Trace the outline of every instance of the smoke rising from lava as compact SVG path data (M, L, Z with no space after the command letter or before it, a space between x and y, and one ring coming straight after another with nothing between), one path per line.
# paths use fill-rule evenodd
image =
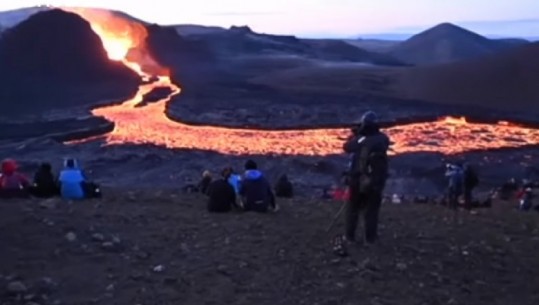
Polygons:
M342 153L342 138L348 136L350 131L346 129L322 129L281 131L245 130L207 126L203 127L186 125L168 119L165 113L166 104L172 97L180 92L180 88L171 82L167 69L160 66L147 52L146 44L147 30L141 23L101 10L67 8L67 10L78 14L89 22L96 33L101 38L111 60L120 60L143 77L158 76L158 82L141 85L136 96L120 105L98 108L92 111L94 115L102 116L115 124L114 131L104 136L107 144L151 144L174 148L209 150L227 154L268 154L291 155L314 155L321 156ZM434 122L410 124L385 129L394 143L392 153L397 154L401 153L425 151L454 154L472 150L482 150L521 146L539 143L539 131L502 122L495 124L470 124L463 118L446 118ZM142 96L156 87L169 86L173 92L169 97L143 107L136 107L142 100Z

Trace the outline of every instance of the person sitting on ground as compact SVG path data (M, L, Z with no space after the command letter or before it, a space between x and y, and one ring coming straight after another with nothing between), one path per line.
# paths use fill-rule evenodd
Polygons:
M60 195L59 192L58 182L54 176L52 172L52 167L50 163L43 163L38 170L34 176L34 180L31 189L31 194L36 197L43 198L48 198Z
M59 177L60 189L61 197L65 199L74 200L79 200L85 198L84 185L86 181L86 177L80 168L77 159L67 158L64 163L64 169L60 173Z
M197 186L197 188L200 193L208 195L207 194L209 185L211 184L212 180L212 176L210 171L209 170L205 170L202 175L202 179L200 181Z
M28 190L30 185L29 180L22 174L18 172L18 166L15 160L11 159L5 159L1 164L0 187L0 197L5 198L11 198L26 197L30 194Z
M498 193L500 199L506 201L512 198L514 194L518 191L519 188L515 178L511 178L502 185Z
M241 195L245 211L252 211L264 213L268 211L270 207L275 211L279 210L275 202L275 197L270 185L267 180L263 175L262 172L257 169L257 165L254 161L250 160L245 163L245 173L240 188L240 197Z
M222 178L214 181L209 185L208 190L208 201L207 208L209 212L219 213L223 213L230 212L233 206L237 207L236 202L236 193L233 186L230 184L229 179L232 174L231 168L225 168L222 172Z
M523 211L528 211L533 208L533 200L534 198L532 186L531 184L525 182L524 181L523 186L519 192L517 193L517 197L519 200L519 209Z
M275 186L275 193L276 197L283 198L292 198L293 196L293 187L286 174L283 174L278 180Z

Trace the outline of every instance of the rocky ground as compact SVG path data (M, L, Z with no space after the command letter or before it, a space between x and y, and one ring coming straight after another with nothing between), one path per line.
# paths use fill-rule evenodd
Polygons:
M6 201L0 205L0 239L2 243L0 266L0 305L91 304L375 304L504 304L537 304L539 300L538 284L539 264L536 255L539 250L539 214L517 212L511 203L495 202L494 208L454 213L439 206L405 204L383 206L381 222L381 243L371 248L355 246L350 249L350 256L343 258L333 256L329 241L343 228L340 222L330 234L324 231L341 204L328 201L299 200L280 201L281 209L278 213L265 215L247 214L211 215L206 213L203 199L166 190L154 191L106 189L104 199L73 204L54 199L50 200Z

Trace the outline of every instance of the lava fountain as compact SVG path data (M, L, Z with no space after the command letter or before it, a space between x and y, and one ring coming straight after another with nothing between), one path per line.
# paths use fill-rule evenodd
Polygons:
M321 156L342 153L342 138L348 136L349 129L322 129L277 131L236 129L208 126L191 126L170 120L165 114L166 103L181 90L171 81L167 70L159 66L146 51L145 40L148 34L145 27L141 24L106 12L87 9L66 9L78 14L91 23L92 28L101 38L111 60L120 60L144 78L157 75L157 82L141 85L135 97L119 105L97 108L92 111L94 115L104 117L115 124L114 130L103 137L107 144L152 144L172 148L210 150L228 154L268 154L291 155L314 155ZM418 123L392 127L385 130L392 139L392 154L423 151L438 152L449 154L454 154L472 150L485 150L506 147L516 147L539 143L539 131L503 122L495 124L481 124L469 123L463 118L444 118L434 122ZM166 98L142 107L136 107L142 101L143 95L155 88L164 86L170 87L173 93Z

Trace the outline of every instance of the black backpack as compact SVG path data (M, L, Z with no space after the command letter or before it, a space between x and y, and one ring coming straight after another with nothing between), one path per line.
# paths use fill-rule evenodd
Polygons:
M384 189L386 181L388 177L389 169L389 162L387 154L388 146L377 139L372 139L370 140L366 140L360 151L360 190L363 192L379 191L380 192Z

